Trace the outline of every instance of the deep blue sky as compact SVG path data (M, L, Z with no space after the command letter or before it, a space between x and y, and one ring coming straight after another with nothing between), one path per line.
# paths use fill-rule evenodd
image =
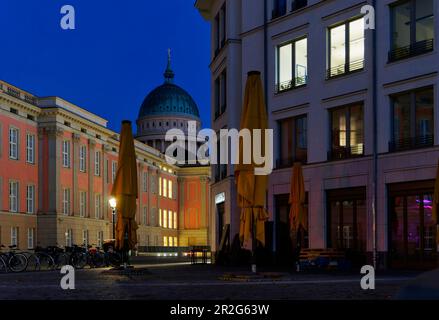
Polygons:
M204 127L209 126L210 118L209 33L209 24L203 20L194 7L194 0L168 0L164 1L136 0L115 1L110 0L0 0L0 29L2 33L0 52L0 78L38 96L59 96L92 112L109 120L109 128L119 131L121 119L135 120L140 106L147 93L162 83L167 59L167 47L172 49L173 69L176 74L175 83L183 87L193 96L199 107ZM62 30L60 26L60 9L65 4L74 5L76 12L76 30Z

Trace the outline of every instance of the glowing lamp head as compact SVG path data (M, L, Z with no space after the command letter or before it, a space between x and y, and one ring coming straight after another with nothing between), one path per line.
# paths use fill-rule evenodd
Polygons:
M117 204L116 199L117 198L111 198L109 199L109 203L110 207L114 210L115 209Z

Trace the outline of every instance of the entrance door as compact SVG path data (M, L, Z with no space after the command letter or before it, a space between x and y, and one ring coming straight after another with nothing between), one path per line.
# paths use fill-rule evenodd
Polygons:
M435 181L427 182L405 184L393 185L389 186L389 245L390 264L392 268L431 269L437 266L437 255L436 240L437 224L434 220L432 214L433 185Z
M327 192L328 207L327 226L327 237L328 248L334 248L345 252L348 259L356 266L363 266L366 262L367 238L366 192L366 188L354 188L350 189L332 190Z
M216 205L217 217L218 224L217 225L217 232L216 234L218 235L217 240L217 246L221 245L220 244L221 239L225 223L224 221L225 209L225 203L223 202Z

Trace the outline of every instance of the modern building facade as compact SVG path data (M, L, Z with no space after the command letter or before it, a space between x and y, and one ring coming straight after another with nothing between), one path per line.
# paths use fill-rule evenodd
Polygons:
M119 135L108 128L106 120L59 97L38 97L0 80L0 244L15 245L24 250L33 248L37 245L44 246L53 245L66 246L87 244L101 246L104 239L112 239L113 215L108 201L117 170ZM205 246L208 242L210 168L199 166L174 166L167 163L163 153L155 148L163 146L161 141L150 146L139 140L135 140L138 170L139 195L136 218L138 225L138 247L150 247ZM172 123L199 113L196 103L186 116L180 102L169 98L168 92L162 91L162 99L172 102L171 107L183 110L177 119L164 112L160 115ZM148 112L142 106L143 114L141 121L156 121L147 117ZM155 103L150 103L148 108L157 109Z
M293 162L303 162L307 202L309 229L306 237L309 248L336 248L344 250L360 263L373 261L374 251L379 268L417 267L428 268L437 265L438 249L436 243L438 221L433 220L431 203L439 155L438 81L439 59L435 38L439 31L439 2L431 0L381 1L321 0L198 0L195 5L204 18L211 22L212 128L238 128L244 88L248 70L260 70L263 75L270 126L275 131L274 154L276 164L269 183L267 202L270 218L267 224L268 250L281 259L291 253L288 228L288 195ZM215 252L220 240L219 226L231 223L231 237L238 233L240 212L236 205L236 188L233 180L233 167L212 166L214 180L211 189L212 218L211 245ZM373 20L362 10L365 5L373 5L376 17L375 30L370 28Z

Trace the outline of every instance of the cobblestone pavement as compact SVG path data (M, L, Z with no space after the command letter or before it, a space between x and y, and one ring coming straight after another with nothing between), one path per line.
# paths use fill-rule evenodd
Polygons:
M416 276L415 274L377 274L376 290L364 291L360 288L361 274L297 274L280 272L265 278L233 280L224 280L223 276L230 273L249 275L247 270L223 268L210 265L202 265L172 264L170 265L158 265L138 266L133 270L125 272L102 269L91 269L79 270L75 272L76 282L76 289L65 291L60 288L60 281L62 276L59 271L50 271L34 273L10 274L0 274L0 299L60 299L64 300L77 299L85 300L118 299L178 300L229 299L234 300L240 299L245 300L272 299L277 300L360 299L391 299L397 294L401 287Z

